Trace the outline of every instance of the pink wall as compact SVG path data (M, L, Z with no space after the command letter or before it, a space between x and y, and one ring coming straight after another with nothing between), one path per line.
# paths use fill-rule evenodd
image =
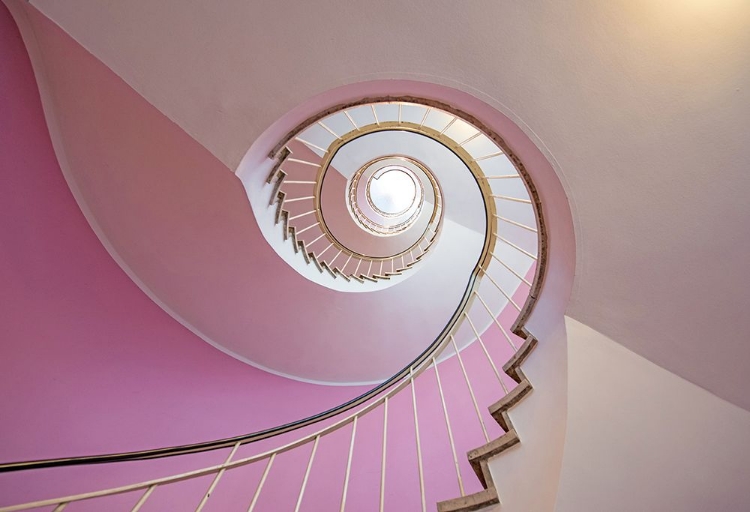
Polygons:
M197 142L28 3L10 2L25 6L31 26L30 40L37 42L39 51L31 51L32 63L43 71L42 96L46 112L57 118L51 129L53 143L60 149L62 169L87 217L95 222L94 229L128 273L179 320L232 354L280 373L318 381L349 383L380 381L404 366L424 349L425 340L435 339L454 310L466 284L466 276L473 263L469 257L457 258L453 266L463 269L435 280L428 272L415 272L396 287L381 288L378 293L340 293L303 278L275 252L263 237L248 200L248 194L237 177ZM406 317L399 313L417 296L431 299ZM430 267L439 267L441 258L453 257L446 246L429 257ZM374 311L383 318L399 318L399 322L371 323L365 331L361 327ZM478 235L465 250L469 255L482 249ZM267 195L262 201L263 214L269 212ZM272 231L280 242L280 231L274 225ZM294 296L280 292L294 289Z
M32 70L17 29L4 5L0 11L0 59L3 71L0 75L0 169L3 185L0 189L0 301L2 356L0 360L0 408L3 417L0 456L3 461L134 449L196 441L248 432L304 416L337 404L363 390L359 388L315 386L277 377L241 363L209 346L170 318L132 283L102 247L78 208L64 180L52 149Z
M3 122L0 128L0 168L4 185L0 190L0 290L1 316L0 401L0 461L128 450L192 442L249 432L315 413L363 391L357 388L315 386L277 377L242 364L206 344L175 322L136 287L109 256L84 219L66 185L51 146L31 67L16 27L5 8L0 9L0 106ZM225 451L156 461L0 475L0 505L127 483L223 461ZM430 369L416 384L428 503L458 496L458 492L434 373ZM389 415L386 505L390 510L414 510L419 502L411 397L408 391L393 398ZM484 441L456 358L439 365L467 492L480 488L464 454ZM383 411L375 411L360 422L349 494L350 510L377 509ZM321 442L304 503L307 510L328 510L339 499L350 430L345 428ZM260 503L260 510L285 510L293 505L309 451L304 448L279 458ZM502 391L476 343L463 352L491 438L501 433L484 408L501 396ZM211 502L210 510L229 510L248 503L262 468L255 466L229 472ZM206 477L157 491L146 510L180 510L196 503L211 479ZM128 495L70 506L70 510L114 510L136 501L136 496ZM511 351L494 327L482 337L499 362L507 360ZM241 449L240 457L258 448ZM213 158L204 153L202 164ZM513 319L502 317L507 326Z

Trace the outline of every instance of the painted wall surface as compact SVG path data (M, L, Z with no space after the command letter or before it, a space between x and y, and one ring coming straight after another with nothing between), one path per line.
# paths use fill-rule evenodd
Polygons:
M543 204L548 236L548 252L547 271L538 301L525 327L540 342L523 366L523 371L533 386L533 392L508 412L522 442L491 460L489 465L501 502L500 510L516 512L547 512L553 510L559 487L563 459L568 410L567 393L568 366L567 361L567 336L564 320L564 314L569 302L575 271L575 242L570 207L560 182L549 162L537 147L527 139L513 133L518 127L511 123L503 124L501 119L495 118L494 122L498 123L516 144L512 147L529 168L534 170L534 179Z
M567 411L566 380L568 376L566 365L566 338L565 327L560 316L560 321L555 325L550 323L549 330L539 340L539 344L523 366L523 371L535 389L509 412L521 442L490 461L489 467L499 493L502 512L547 512L552 510L556 498L563 455Z
M34 29L30 38L41 49L32 60L44 72L45 111L57 119L52 126L52 140L57 141L62 168L78 201L98 235L124 269L157 302L206 341L251 364L287 376L319 382L343 384L380 382L408 364L439 334L459 304L483 244L481 236L467 230L454 239L463 256L452 261L453 273L441 273L454 254L446 243L424 262L424 268L396 285L373 293L343 294L303 279L264 241L240 180L213 156L33 7L23 4ZM269 184L263 204L267 214L274 212L268 205ZM372 322L372 318L391 318L399 322ZM281 228L270 225L281 241ZM410 316L400 314L409 308Z
M0 170L3 184L0 188L0 384L0 414L2 418L0 461L137 449L192 442L248 432L298 418L338 404L367 388L316 386L278 377L251 367L222 354L179 325L137 288L106 252L81 213L64 180L53 151L28 57L13 20L4 6L0 10L0 60L3 71L0 75ZM193 152L189 156L209 165L212 157Z
M704 511L731 512L750 510L750 414L642 358L589 327L569 318L566 322L568 337L568 422L557 512L603 511L620 512Z
M543 150L565 183L576 216L577 278L570 314L658 364L749 410L750 346L742 336L715 336L717 325L732 333L749 333L747 255L750 251L747 233L750 145L746 144L750 125L750 30L750 3L745 0L624 0L459 2L424 0L389 2L375 9L370 1L336 0L302 12L292 0L265 3L229 0L218 6L177 0L124 2L36 0L32 2L233 170L251 143L279 117L319 93L345 84L374 79L412 79L449 85L477 97L511 117ZM660 333L658 340L643 333Z
M154 304L117 268L88 226L67 189L50 144L30 67L11 21L6 16L2 58L14 72L3 75L3 148L12 147L16 151L3 153L2 170L11 186L2 190L3 236L3 302L12 305L2 311L2 388L16 390L4 395L0 404L4 416L2 452L3 460L130 449L201 440L253 430L325 408L355 394L356 388L318 388L269 375L227 358L175 323ZM36 472L36 477L4 475L0 481L0 494L8 503L127 482L223 461L226 454L217 452L193 457L127 465ZM459 495L434 374L431 369L417 384L428 503ZM392 401L388 442L389 468L411 467L411 473L389 469L385 499L394 507L417 508L419 496L410 394L406 392ZM459 463L467 493L479 488L463 454L484 440L455 357L439 365L453 426ZM351 491L353 509L376 508L382 428L376 412L363 421ZM307 493L310 503L334 502L337 480L325 478L341 470L348 441L346 429L322 442ZM464 356L490 437L500 435L484 406L497 400L502 392L478 344L466 348ZM294 500L287 487L298 485L309 451L294 452L272 475L262 509L279 510L278 496ZM249 500L248 482L258 480L260 468L230 472L211 506L217 509ZM171 134L167 144L155 149L176 159L179 153L164 153L171 147L181 147L185 158L172 166L191 162L221 174L225 169L184 135ZM202 479L158 495L151 509L197 502L210 479ZM500 332L492 328L482 336L497 361L507 360L510 350ZM143 107L130 102L118 118L138 126ZM136 132L103 130L113 147L123 143L114 133L138 139ZM140 169L141 187L154 187L146 169ZM134 503L136 495L113 498L111 503ZM501 318L506 327L512 322L514 311L506 309ZM182 191L188 190L187 178L173 182ZM184 166L191 179L204 177ZM132 188L120 187L120 195L131 194ZM212 192L208 178L201 186ZM108 184L118 193L116 180Z
M50 142L32 71L22 42L6 9L0 10L0 59L6 72L0 75L0 147L0 168L5 186L0 189L0 279L1 320L0 325L0 409L3 419L0 434L0 460L6 461L137 449L190 442L237 434L288 421L338 403L363 389L316 386L274 376L236 361L196 338L146 297L112 260L86 222L65 183ZM0 475L0 505L119 485L222 462L228 453L223 451L173 459ZM427 497L429 503L458 496L458 485L434 372L430 370L416 383ZM411 396L407 389L390 403L386 500L390 508L417 509L419 492ZM439 365L466 491L478 490L478 483L463 454L484 440L458 362L454 357ZM382 411L375 411L360 423L348 500L353 510L377 509L382 440ZM349 439L348 428L322 440L306 493L307 510L328 510L338 501ZM309 451L309 446L279 458L259 505L259 510L275 511L294 504L294 489L300 484ZM256 465L227 473L208 509L222 511L248 504L263 467ZM179 510L194 507L211 481L205 477L159 490L144 510ZM463 356L480 404L495 401L502 391L478 344L465 349ZM133 505L139 496L135 493L70 506L71 510L110 510ZM510 348L496 327L482 335L497 362L510 358ZM500 431L482 407L483 420L494 438ZM514 312L507 309L501 319L506 325L512 322ZM242 448L236 457L246 456L260 448Z

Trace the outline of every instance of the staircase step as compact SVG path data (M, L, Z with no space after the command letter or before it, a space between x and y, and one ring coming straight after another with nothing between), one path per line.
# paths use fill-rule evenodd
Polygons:
M282 170L278 170L276 180L273 187L270 200L269 205L273 205L276 196L280 190L281 186L287 175L287 173Z
M507 433L512 427L506 412L512 407L526 396L533 388L528 380L524 380L502 398L493 404L489 406L489 411L492 416Z
M283 164L284 161L290 156L291 152L286 146L281 152L278 158L277 162L273 167L266 180L267 183L270 184Z
M331 277L335 278L337 277L335 273L329 266L326 262L320 262L320 266L326 271L328 272Z
M283 209L283 204L285 199L286 193L280 190L276 195L278 200L276 205L275 222L277 225L280 221L281 213Z
M517 382L520 384L525 378L519 368L520 366L530 354L533 349L536 345L537 341L535 337L529 335L524 343L514 355L503 367L503 371Z
M496 490L493 486L473 494L437 503L438 512L466 512L478 510L494 504L499 504L499 498Z
M318 260L314 253L310 252L308 254L310 261L312 261L318 270L322 273L324 272L323 266L321 264Z
M470 451L467 454L469 461L483 486L488 487L488 476L482 466L486 464L490 458L501 453L520 442L518 435L514 429L510 429L509 431L499 437L480 447Z

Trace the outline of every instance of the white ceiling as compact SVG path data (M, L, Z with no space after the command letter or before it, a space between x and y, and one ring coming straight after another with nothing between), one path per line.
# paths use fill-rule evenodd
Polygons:
M745 0L629 0L562 2L552 0L463 2L416 0L410 2L338 0L303 7L298 1L254 2L227 0L222 2L176 1L31 0L34 4L231 169L235 169L252 142L274 121L311 96L340 85L370 78L412 78L452 85L497 106L523 127L551 160L567 189L576 224L577 276L569 314L669 370L748 410L750 371L750 275L747 264L750 247L750 172L750 87L750 30L750 3Z

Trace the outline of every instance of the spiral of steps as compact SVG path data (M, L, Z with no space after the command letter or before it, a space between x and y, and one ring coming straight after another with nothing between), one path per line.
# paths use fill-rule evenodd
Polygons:
M383 286L395 288L418 273L449 273L452 252L474 261L458 304L435 339L425 340L418 356L391 376L346 403L290 423L230 438L142 451L0 464L0 472L63 470L72 465L187 458L194 454L222 454L223 461L163 477L89 492L0 507L0 512L39 509L101 510L100 500L124 510L364 510L366 504L380 510L477 510L500 502L487 461L521 441L507 412L533 389L520 367L538 342L523 327L535 304L546 266L544 223L537 193L525 168L500 137L469 114L439 102L412 97L380 97L331 107L298 125L280 140L269 156L270 171L254 193L248 194L266 239L280 257L305 277L342 293L377 293ZM196 486L210 479L194 505L166 491L176 484ZM473 246L456 243L456 225L481 234L476 254L465 255ZM377 183L387 173L398 173L395 188ZM441 252L449 255L437 269L428 267L433 252L437 261ZM247 503L238 504L237 486L241 480ZM249 493L246 478L255 481Z
M366 2L134 2L0 0L0 218L0 511L407 512L417 511L588 512L750 510L750 426L747 257L749 105L748 2L538 2L413 2L382 6Z

